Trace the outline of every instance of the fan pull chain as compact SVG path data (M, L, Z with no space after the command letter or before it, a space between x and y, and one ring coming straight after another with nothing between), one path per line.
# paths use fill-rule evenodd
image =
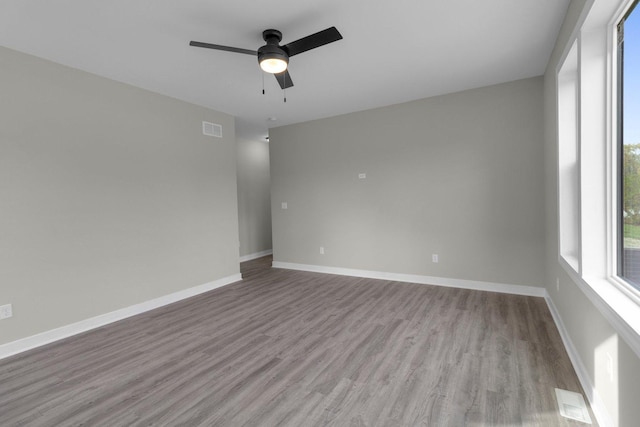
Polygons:
M285 104L287 102L286 97L286 75L287 77L286 71L283 77L284 85L283 89L284 101Z
M262 94L265 95L265 91L264 78L264 72L261 72L262 78Z

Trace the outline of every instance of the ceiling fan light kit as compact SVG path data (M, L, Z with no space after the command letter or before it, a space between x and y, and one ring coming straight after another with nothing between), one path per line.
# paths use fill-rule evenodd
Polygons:
M256 55L262 71L273 74L283 90L293 86L292 79L287 70L290 57L342 39L342 36L335 27L331 27L324 30L287 44L283 46L279 44L282 39L282 33L274 29L270 29L263 31L263 39L267 43L256 51L251 50L194 41L189 42L191 46L213 49L245 54Z
M276 74L283 72L286 70L288 62L284 59L280 58L275 58L265 57L260 62L261 69L267 73Z

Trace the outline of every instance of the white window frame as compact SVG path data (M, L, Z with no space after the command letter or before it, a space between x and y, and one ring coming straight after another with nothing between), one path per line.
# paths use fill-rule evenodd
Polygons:
M559 263L631 348L640 358L640 292L617 275L618 260L618 197L617 193L618 177L617 155L618 151L617 126L617 25L632 4L634 0L591 0L590 5L586 7L567 43L555 75L557 85L564 61L575 43L578 48L578 105L576 121L578 146L578 187L576 196L579 206L577 216L579 220L577 262L567 259L561 251L560 232L563 204L558 190L558 235ZM558 110L556 117L559 121L562 116ZM557 106L562 101L557 99Z

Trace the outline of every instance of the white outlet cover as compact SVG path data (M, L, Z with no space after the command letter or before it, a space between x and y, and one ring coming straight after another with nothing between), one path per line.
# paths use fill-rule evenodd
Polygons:
M287 202L282 202L281 204L281 208L284 209L288 209L288 205Z
M432 261L433 263L437 263L439 262L439 258L438 254L432 254Z
M4 319L9 318L13 316L12 311L12 307L11 303L6 305L0 306L0 319Z
M361 179L366 179L366 173L359 173L358 178Z

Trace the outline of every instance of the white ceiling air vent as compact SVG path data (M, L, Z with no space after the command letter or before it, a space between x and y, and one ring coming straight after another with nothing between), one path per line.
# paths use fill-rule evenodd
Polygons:
M204 121L202 123L203 134L209 136L215 137L222 138L222 126L219 124L212 123Z

